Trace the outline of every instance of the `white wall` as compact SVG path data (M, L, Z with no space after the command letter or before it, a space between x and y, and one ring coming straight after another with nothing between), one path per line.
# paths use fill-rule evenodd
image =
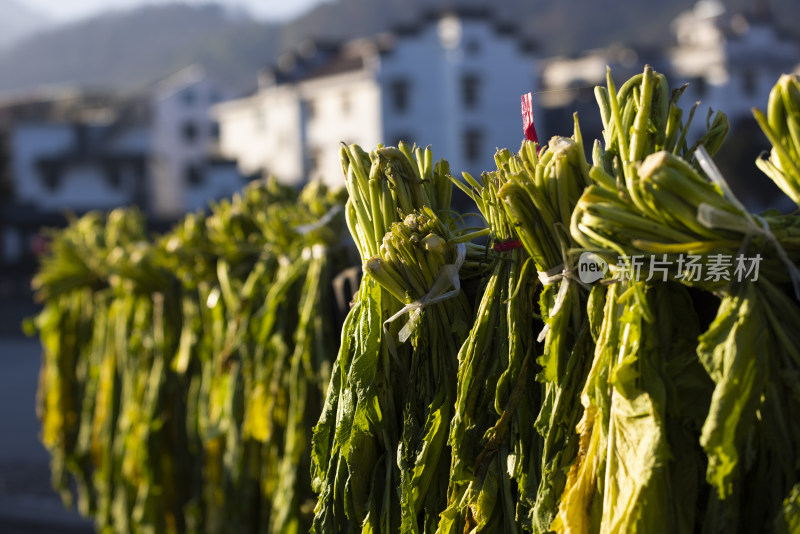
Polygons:
M382 141L380 109L380 90L373 78L363 71L327 78L323 80L311 80L302 84L301 89L304 101L314 109L313 114L306 119L305 130L306 164L306 179L320 179L331 187L345 187L339 155L341 143L349 144L356 143L368 150L373 148Z
M192 164L202 172L209 151L216 142L213 132L213 120L208 110L226 95L224 90L201 73L178 73L173 81L168 81L155 92L152 102L151 146L150 155L152 210L156 216L168 218L179 216L186 211L188 190L193 187L187 180L187 168ZM194 128L194 138L187 137L186 128Z
M212 114L217 120L220 126L219 151L225 157L237 160L241 173L250 174L258 171L260 163L258 153L259 141L263 142L259 126L259 120L258 97L249 98L223 103L212 108Z
M454 110L448 104L446 96L452 92L452 74L447 69L452 70L452 65L446 60L434 25L421 30L417 35L399 36L393 49L381 56L378 80L382 90L381 101L383 122L382 143L395 145L399 137L406 141L413 141L422 146L431 145L436 159L446 156L451 161L456 158L455 147L448 146L452 141L448 135L448 129L454 126ZM391 87L397 80L406 80L409 85L406 111L396 111L392 101Z
M300 183L303 179L303 153L300 114L301 116L300 95L293 85L265 87L256 94L247 98L224 103L214 107L212 113L220 125L219 149L222 156L238 161L241 174L248 175L264 171L275 176L285 183Z
M398 39L396 49L382 57L379 79L383 89L382 102L384 127L383 136L386 143L394 143L398 135L411 135L416 143L423 146L430 144L435 158L447 158L455 176L463 170L476 174L494 168L493 156L497 148L518 149L523 137L520 101L522 94L535 90L534 74L538 69L537 62L519 49L515 35L497 35L490 24L474 19L461 20L445 19L425 27L419 34ZM393 108L390 91L391 83L398 78L409 79L411 92L408 111L399 113ZM478 105L473 109L466 109L462 102L462 77L466 74L479 76ZM468 161L465 152L464 134L470 128L481 132L482 150L477 161ZM546 131L539 107L534 100L534 112L537 131Z

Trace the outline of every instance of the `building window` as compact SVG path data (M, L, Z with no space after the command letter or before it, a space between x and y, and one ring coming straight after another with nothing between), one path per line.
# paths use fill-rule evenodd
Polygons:
M704 77L696 77L694 81L697 97L702 97L706 94L707 86L706 81Z
M319 148L315 147L311 147L308 151L306 159L307 172L308 178L314 178L313 174L319 172L320 168L321 160L322 156L322 152Z
M408 110L410 102L410 83L404 79L398 79L391 82L389 86L389 96L392 107L396 112L401 113Z
M121 170L118 165L112 164L108 164L105 169L106 173L106 179L110 187L114 189L119 189L121 185Z
M747 68L742 74L742 83L743 91L746 95L751 96L755 95L757 86L756 77L753 71Z
M203 173L199 165L195 164L188 164L185 168L184 172L185 174L185 181L187 185L194 186L198 186L202 184L203 180Z
M196 124L191 121L186 121L181 127L181 134L184 141L188 144L194 143L196 141L198 134L198 129Z
M42 181L45 187L48 191L53 192L57 190L59 186L60 178L58 170L52 166L45 167L41 171Z
M306 120L311 120L315 118L316 112L316 106L313 100L307 100L303 102L304 117L305 115Z
M479 54L481 50L481 43L476 39L471 39L465 44L465 49L468 55L474 56Z
M341 104L342 115L349 115L352 107L351 102L350 93L342 93Z
M193 89L185 89L181 94L181 98L183 102L186 106L190 106L194 105L196 99L196 95Z
M473 74L465 74L462 79L462 102L464 107L468 109L473 109L477 107L479 103L479 96L481 81L477 75Z
M464 135L464 155L467 161L471 163L476 163L480 161L482 151L483 137L482 130L475 128L465 130Z

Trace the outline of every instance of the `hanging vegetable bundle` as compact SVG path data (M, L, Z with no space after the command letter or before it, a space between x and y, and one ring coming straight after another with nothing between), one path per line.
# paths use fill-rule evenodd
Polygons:
M682 125L675 104L679 91L665 105L666 81L649 69L616 91L610 77L608 90L597 90L605 126L605 149L595 147L594 185L587 188L572 217L572 234L576 241L612 261L611 272L618 281L609 291L594 364L583 397L586 410L579 428L586 452L572 470L554 527L558 531L682 532L700 528L709 532L750 532L772 527L798 478L799 428L793 415L796 385L786 378L798 374L796 351L797 302L787 295L800 279L796 265L796 216L772 213L761 216L750 214L732 193L706 151L719 146L728 126L719 113L695 149L684 144L687 125ZM699 324L691 296L679 283L695 289L694 302L711 293L721 298L715 318L705 333L695 331Z
M134 210L115 210L105 218L92 212L54 235L52 248L33 284L46 307L34 321L44 343L40 407L43 441L51 454L54 482L67 504L71 501L71 477L76 481L80 512L94 518L99 531L210 532L281 532L309 528L312 503L308 464L310 433L327 387L338 325L332 299L331 277L348 261L339 246L336 218L341 209L340 198L314 183L299 194L272 182L251 186L240 195L214 206L210 214L190 214L170 233L152 242L145 233L142 217Z
M325 407L314 432L313 473L315 489L319 494L314 525L314 532L345 532L355 528L370 532L413 532L434 530L446 505L450 455L447 442L456 392L457 352L468 331L472 318L469 302L460 287L461 280L480 273L484 249L467 241L486 232L472 233L459 229L449 215L452 185L446 160L434 164L430 149L412 149L401 143L398 148L381 147L368 155L357 146L343 147L341 155L349 195L346 211L348 225L364 264L364 278L342 333L342 344L333 372Z

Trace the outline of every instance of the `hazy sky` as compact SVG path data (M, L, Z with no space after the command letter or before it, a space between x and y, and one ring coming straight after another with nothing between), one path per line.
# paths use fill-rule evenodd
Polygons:
M175 2L175 0L16 0L19 4L24 5L54 20L73 20L93 15L106 10L128 8L139 5ZM259 18L283 20L294 16L325 0L216 0L216 3L237 7L242 7ZM182 3L199 4L209 3L209 0L183 0Z

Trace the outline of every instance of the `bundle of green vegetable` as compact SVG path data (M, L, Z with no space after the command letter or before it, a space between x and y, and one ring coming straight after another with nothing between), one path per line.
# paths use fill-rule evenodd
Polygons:
M579 426L583 453L573 468L554 528L558 531L680 532L701 529L705 532L749 532L769 530L782 521L782 503L797 482L800 428L792 414L798 407L797 386L790 377L798 375L797 327L800 310L786 292L797 286L796 216L770 213L761 217L748 213L735 198L706 152L720 146L728 126L720 113L696 147L688 148L676 103L680 90L667 100L666 80L649 69L616 91L609 75L608 91L597 91L605 126L605 148L594 147L593 185L585 191L572 217L572 237L586 249L600 253L612 264L611 272L618 281L608 292L592 370L582 397L586 410ZM722 298L714 322L698 338L696 313L704 291ZM679 283L701 290L690 294Z
M439 523L439 532L463 532L471 530L517 532L518 528L516 494L536 495L536 467L531 458L539 447L535 430L530 424L538 410L539 392L532 377L535 336L532 331L535 278L525 274L527 255L519 243L498 197L498 188L509 179L504 171L483 174L480 183L465 173L466 185L454 180L476 203L489 225L493 263L481 290L481 296L469 335L458 353L457 395L448 444L452 450L452 463L449 473L450 485L447 508ZM498 161L511 159L507 151L498 155Z
M586 311L589 285L583 283L577 275L577 258L572 250L574 244L568 232L570 217L579 197L589 181L581 134L576 117L573 138L555 137L537 154L531 144L523 144L514 178L501 188L499 194L520 238L530 255L543 288L538 298L544 326L537 339L544 343L539 361L541 370L537 378L542 384L542 399L535 426L542 439L539 481L530 515L530 529L536 532L547 532L557 510L558 500L566 481L566 472L578 453L578 442L574 429L582 413L577 393L583 386L591 359L587 357L593 346Z
M346 260L338 246L337 213L341 211L340 198L314 183L299 194L272 182L249 187L242 195L214 206L210 215L190 214L172 232L153 243L145 234L142 218L133 210L115 210L106 218L91 213L53 235L52 254L45 259L34 284L46 307L36 320L44 345L40 404L44 442L53 457L54 481L68 504L71 494L70 474L76 481L81 513L92 516L101 532L284 532L306 530L310 525L312 503L308 464L310 432L323 401L335 350L336 313L333 308L331 278Z
M574 138L556 138L540 150L536 143L524 142L517 156L503 150L496 154L497 171L483 174L481 183L465 174L466 185L461 186L475 201L490 226L497 256L486 284L470 336L460 352L459 391L450 443L454 458L451 474L451 504L440 525L440 531L547 531L565 483L565 471L577 454L577 437L573 431L582 410L574 392L583 386L591 341L585 316L586 292L572 270L568 224L573 207L588 180L587 165L582 154L580 131L576 125ZM536 287L540 281L544 286L539 296L543 325L534 316Z
M800 78L795 75L783 75L771 91L768 102L766 116L762 110L753 109L754 117L773 146L768 157L760 158L756 161L759 168L774 181L795 204L800 204L800 155Z
M450 458L447 441L456 393L457 352L467 334L472 318L469 304L460 287L461 280L479 271L484 248L466 242L486 232L472 233L460 230L449 217L451 186L447 161L433 163L430 149L412 149L401 143L399 147L380 147L369 155L355 145L343 147L341 155L349 196L346 209L347 222L365 267L359 292L342 331L342 344L334 368L325 407L314 432L313 468L314 486L318 494L314 532L405 532L434 531L446 504Z

